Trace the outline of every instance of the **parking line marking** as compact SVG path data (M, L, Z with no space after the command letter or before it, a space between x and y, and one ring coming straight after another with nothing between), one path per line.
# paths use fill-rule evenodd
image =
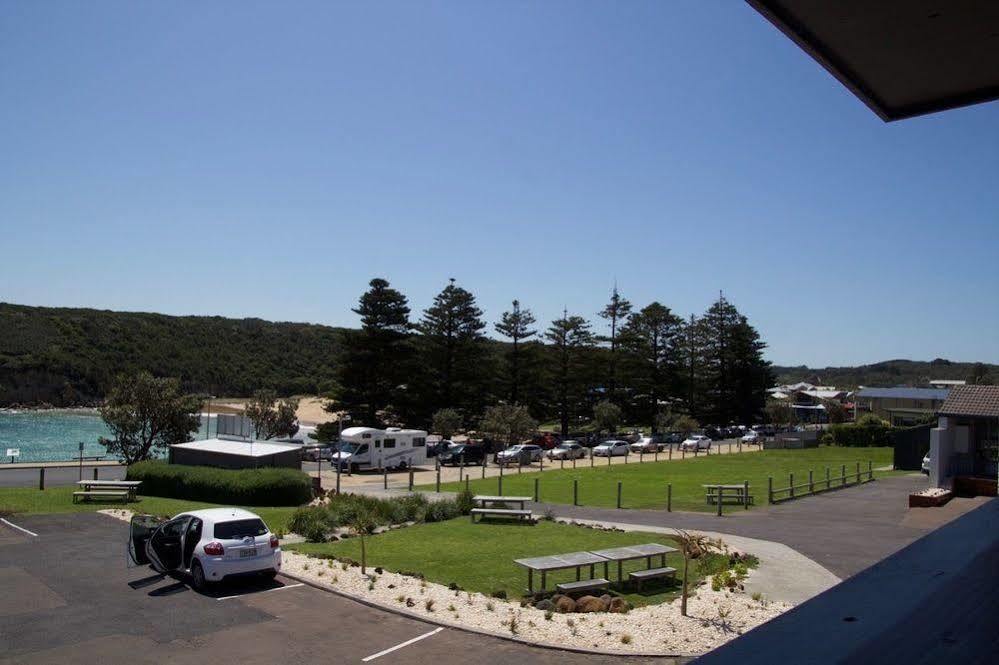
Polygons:
M23 532L33 537L38 537L38 534L35 533L17 525L10 522L4 518L0 518L0 521L8 526Z
M304 586L304 583L295 583L297 584L286 585L245 594L239 594L230 596L220 597L215 600L219 601L236 598L248 597L274 591L282 590Z
M362 659L362 662L368 662L375 659L410 645L426 638L434 635L444 630L444 627L439 627L434 630L428 632L374 654L368 656Z

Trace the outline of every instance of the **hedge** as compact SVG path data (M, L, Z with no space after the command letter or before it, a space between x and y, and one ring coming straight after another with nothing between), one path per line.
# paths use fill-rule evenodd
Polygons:
M892 428L884 425L835 424L829 427L828 433L832 438L835 445L846 447L877 447L892 446L893 442L891 436Z
M296 506L309 502L312 498L312 487L310 478L303 472L288 468L269 468L230 470L211 467L179 465L160 460L151 460L136 463L128 467L126 479L142 481L140 493L144 495L248 506Z

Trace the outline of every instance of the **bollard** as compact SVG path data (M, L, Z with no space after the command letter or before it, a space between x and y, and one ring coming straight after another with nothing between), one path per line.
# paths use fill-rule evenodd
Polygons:
M590 448L589 455L589 456L591 463L591 468L595 467L594 466L594 457L593 448Z
M499 465L500 472L498 478L498 495L502 497L502 489L504 469L505 465L501 462Z
M773 478L768 476L768 505L773 505Z
M488 463L486 458L484 456L483 461L483 462L481 466L481 478L485 480L486 474L486 468Z
M607 456L608 467L610 467L611 463L611 453L608 449Z
M672 458L672 444L670 444L668 448L668 460L671 460Z
M873 475L872 462L870 459L868 462L868 481L873 480Z
M439 493L440 491L440 472L441 470L439 465L438 464L436 471L436 492Z
M93 469L93 480L98 480L98 468L96 467L94 468Z
M578 507L578 480L574 478L573 483L573 505Z
M856 464L856 481L858 485L860 482L860 463L859 460Z
M617 483L617 501L616 505L617 509L621 509L622 505L622 500L621 502L622 494L622 481L619 480Z
M576 456L573 456L572 461L572 467L575 471L576 467Z
M40 466L39 471L39 490L45 490L45 468Z
M563 470L564 470L564 457L560 458L560 469Z
M741 438L738 443L738 453L741 453L742 451Z
M644 461L644 450L640 450L640 463L643 463Z
M533 499L535 503L539 502L539 478L534 478L534 495Z
M463 481L464 471L464 466L463 459L462 459L459 464L459 483Z
M658 462L658 457L659 447L657 443L656 449L654 452L654 462Z
M846 465L844 464L842 465L841 466L841 483L844 487L846 484Z
M672 487L670 482L667 486L667 512L671 512Z
M743 497L744 509L748 510L750 500L749 489L749 482L747 479L744 483L744 492Z
M682 460L685 459L686 449L681 444L681 458Z
M717 516L722 516L722 488L720 484L717 489Z
M411 466L408 471L408 490L412 493L414 486L414 472Z
M829 466L828 468L827 466L825 470L826 474L826 488L827 490L831 489L830 470Z
M812 470L809 470L808 474L809 492L814 494L813 472Z
M794 486L793 473L789 473L789 496L793 499L795 495L795 490Z

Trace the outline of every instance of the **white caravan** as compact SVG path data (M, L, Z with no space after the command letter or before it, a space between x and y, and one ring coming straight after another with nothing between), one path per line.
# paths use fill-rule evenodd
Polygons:
M351 427L342 431L339 452L333 454L331 462L335 466L339 465L342 471L390 468L402 469L426 463L426 431L395 428L380 429L365 427Z

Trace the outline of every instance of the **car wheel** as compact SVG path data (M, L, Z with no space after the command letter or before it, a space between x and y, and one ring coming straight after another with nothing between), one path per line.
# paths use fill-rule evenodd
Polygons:
M268 580L274 580L278 573L277 570L271 569L260 572L262 577Z
M401 461L398 467L399 469L405 471L408 467L408 463L404 460L402 461Z
M191 569L191 585L194 590L198 591L202 591L206 588L208 583L204 573L202 565L195 559Z

